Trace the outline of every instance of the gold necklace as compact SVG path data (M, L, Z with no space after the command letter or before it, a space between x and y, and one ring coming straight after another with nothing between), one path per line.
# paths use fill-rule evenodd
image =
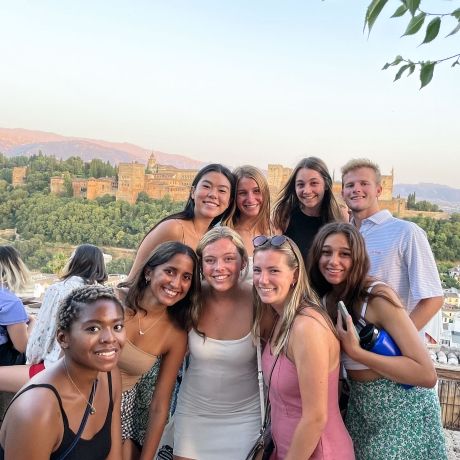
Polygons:
M96 413L96 409L92 403L87 399L86 398L72 379L68 370L65 357L64 358L64 365L66 372L67 376L69 380L75 388L85 401L88 407L89 407L89 411L90 415L94 415ZM93 383L93 387L91 394L93 397L95 390L95 386L97 383L97 379L95 379Z
M146 330L142 331L141 327L141 323L140 314L138 317L138 323L139 335L144 335L152 329L160 320L164 315L166 312L166 307L161 314L159 316Z

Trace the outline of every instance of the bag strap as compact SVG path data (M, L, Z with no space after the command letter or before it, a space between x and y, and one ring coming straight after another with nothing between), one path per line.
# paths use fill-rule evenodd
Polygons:
M269 377L269 380L267 389L267 393L265 398L264 409L265 412L262 426L261 431L261 433L264 433L267 428L267 427L270 422L270 408L269 397L272 377L274 370L280 354L277 354L272 366ZM270 342L268 342L266 346L270 346Z
M70 453L73 450L80 439L83 431L86 425L88 417L89 416L94 397L96 390L98 380L96 379L93 383L92 388L88 402L82 421L74 439L70 445L60 457L59 460L64 460Z
M263 425L265 418L265 413L266 409L265 404L264 390L263 371L262 372L261 345L260 332L258 329L257 333L256 342L257 364L257 370L258 370L257 374L259 389L260 402L261 416L261 422Z

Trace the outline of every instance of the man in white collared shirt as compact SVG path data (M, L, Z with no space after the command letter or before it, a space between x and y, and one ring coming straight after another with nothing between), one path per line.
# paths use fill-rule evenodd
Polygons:
M352 214L352 222L364 237L371 264L370 274L375 277L389 284L399 295L417 329L423 333L426 326L439 311L443 303L443 292L435 261L425 233L419 226L414 223L393 217L388 210L380 210L378 199L382 191L380 170L376 164L366 159L350 160L342 169L342 195Z

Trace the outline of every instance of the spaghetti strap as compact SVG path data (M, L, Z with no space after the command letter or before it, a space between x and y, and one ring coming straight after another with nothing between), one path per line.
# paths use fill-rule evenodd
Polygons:
M56 397L60 408L63 420L64 428L68 428L68 420L65 412L63 406L61 398L58 392L55 387L49 384L31 384L16 394L10 402L5 411L3 417L5 417L7 412L14 401L25 392L34 388L46 388L52 391ZM111 389L111 382L110 387Z
M182 219L175 219L176 223L177 221L181 227L182 231L182 241L180 241L184 244L186 244L185 241L185 233L183 225Z

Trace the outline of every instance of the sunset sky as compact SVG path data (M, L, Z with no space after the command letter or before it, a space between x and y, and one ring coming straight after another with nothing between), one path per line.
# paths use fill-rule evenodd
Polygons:
M397 183L434 182L460 188L459 108L460 94L460 65L452 69L449 63L437 66L432 84L421 90L417 75L393 83L395 69L381 71L382 66L398 54L415 59L443 58L460 52L460 34L444 38L456 25L454 19L443 21L439 38L430 45L417 46L423 39L424 33L402 38L408 19L388 19L401 2L390 0L375 25L369 38L363 32L364 15L369 0L250 1L230 0L98 1L0 0L0 54L2 64L0 74L0 127L49 131L65 135L134 143L148 149L184 155L203 161L220 161L230 166L247 162L266 169L267 163L281 163L292 167L302 156L320 156L338 176L341 164L354 157L368 157L378 162L384 174L394 167ZM458 1L445 2L423 1L424 9L440 12L441 7L451 11L460 6Z

